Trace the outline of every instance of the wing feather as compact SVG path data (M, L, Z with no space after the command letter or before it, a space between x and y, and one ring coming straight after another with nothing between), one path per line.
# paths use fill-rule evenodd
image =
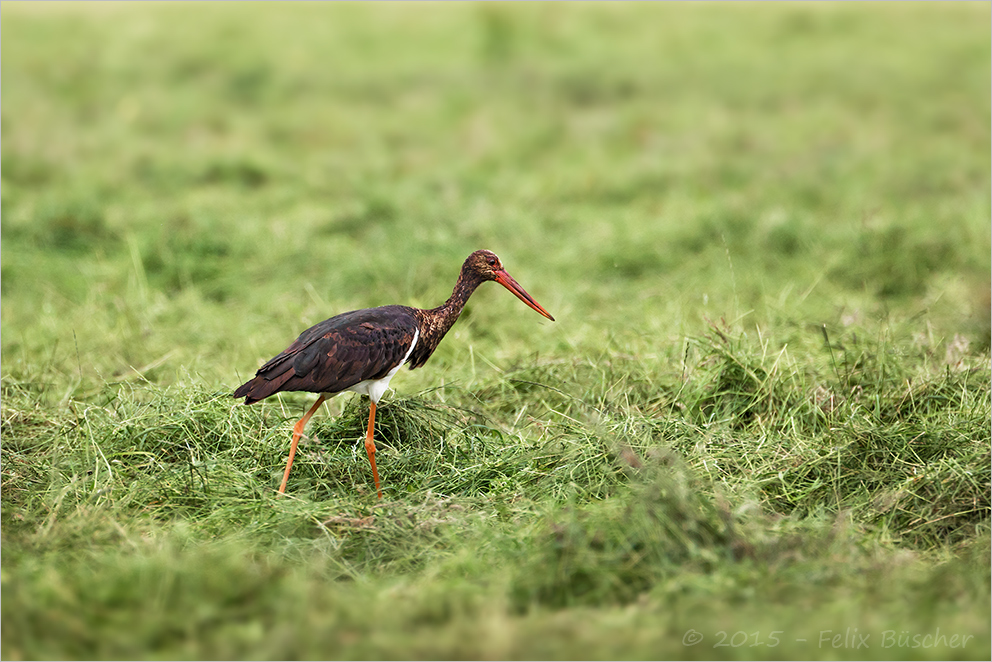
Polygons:
M344 313L324 321L306 330L285 350L259 368L254 378L234 391L234 397L244 397L247 405L283 391L302 391L326 393L336 393L365 380L380 379L402 362L408 351L418 328L412 309L402 306L387 306Z

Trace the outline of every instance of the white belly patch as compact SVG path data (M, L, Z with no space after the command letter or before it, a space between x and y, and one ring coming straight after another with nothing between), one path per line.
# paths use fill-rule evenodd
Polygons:
M390 370L383 378L376 380L364 380L344 390L346 390L369 396L372 401L377 404L382 396L388 388L389 381L408 360L419 338L419 329L416 329L410 346L400 363Z

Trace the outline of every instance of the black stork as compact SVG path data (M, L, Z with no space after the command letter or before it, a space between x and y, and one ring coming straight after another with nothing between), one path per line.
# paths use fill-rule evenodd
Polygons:
M389 381L404 363L415 369L423 366L459 316L472 293L485 281L497 281L530 307L550 320L555 321L505 270L496 254L487 250L479 250L472 253L463 264L451 297L440 306L427 310L399 305L392 305L347 312L321 322L303 332L289 347L259 368L254 378L239 387L232 396L245 399L244 404L249 405L282 391L302 391L319 393L317 401L295 425L287 464L278 493L284 493L299 440L307 423L325 399L346 390L370 396L371 404L365 444L378 496L382 497L375 459L376 448L373 440L376 405L387 389Z

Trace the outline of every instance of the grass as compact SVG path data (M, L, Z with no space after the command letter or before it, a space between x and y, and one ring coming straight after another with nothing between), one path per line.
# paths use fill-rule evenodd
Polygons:
M989 8L987 4L809 5L226 5L12 4L2 7L2 429L2 658L647 658L988 659L990 652L990 330ZM292 427L313 396L291 393L245 408L228 394L307 326L338 312L390 302L432 307L444 299L466 254L487 247L559 322L547 323L495 287L482 287L424 370L400 372L379 409L378 460L385 498L378 503L362 446L368 402L348 395L330 401L308 427L284 498L276 496Z

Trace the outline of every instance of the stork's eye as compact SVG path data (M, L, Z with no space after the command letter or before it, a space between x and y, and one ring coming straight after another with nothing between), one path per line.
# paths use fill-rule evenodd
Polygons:
M487 258L487 262L489 266L495 267L497 263L497 261L495 257L491 256Z

